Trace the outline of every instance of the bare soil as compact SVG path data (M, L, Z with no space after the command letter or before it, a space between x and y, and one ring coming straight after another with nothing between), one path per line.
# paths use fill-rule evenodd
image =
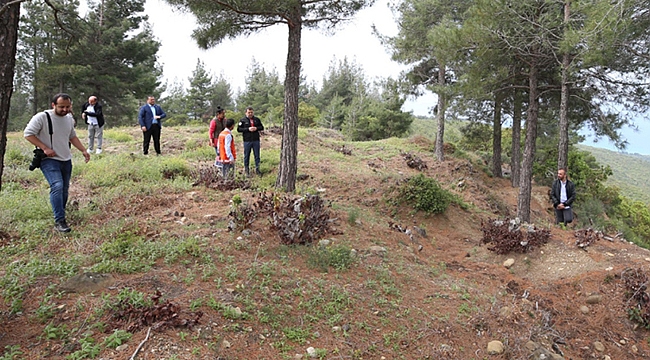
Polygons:
M637 359L650 357L649 332L628 319L629 300L619 276L627 268L647 268L650 252L625 241L599 241L584 250L575 245L574 227L565 230L553 225L547 187L533 187L532 223L551 230L552 239L546 245L527 254L496 255L481 244L481 221L515 216L518 191L505 179L491 178L470 161L449 156L444 162L435 162L430 142L416 137L417 154L429 166L423 171L460 196L470 206L467 211L453 204L444 214L428 216L403 208L396 211L384 201L399 180L417 174L399 155L385 155L381 142L369 149L347 145L353 152L348 156L336 151L338 142L333 134L315 132L300 141L299 152L313 154L337 154L313 161L301 154L298 173L307 175L297 188L318 189L323 197L333 202L332 211L339 234L328 237L335 243L349 244L359 256L350 270L322 272L308 265L308 249L283 247L265 219L254 222L250 236L226 231L230 200L237 191L221 192L199 186L184 194L153 194L112 203L101 212L114 217L137 217L141 232L152 242L164 234L208 238L207 253L217 259L221 248L229 258L228 264L216 263L219 273L207 280L181 281L199 262L194 258L172 264L161 262L149 272L129 275L112 273L112 284L100 292L112 297L126 287L151 294L158 290L167 299L182 306L181 316L189 317L192 300L213 298L244 310L252 316L234 321L203 303L199 324L190 328L164 328L152 331L136 359L283 359L306 353L306 348L326 349L326 359L530 359L532 351L525 346L531 340L567 359ZM62 293L54 300L57 306L52 325L70 324L75 331L65 340L43 339L44 325L33 317L47 287L66 280L47 276L33 284L25 297L22 314L9 315L8 304L1 304L0 348L20 344L23 359L63 359L77 349L75 342L86 333L103 340L113 329L91 328L98 320L110 324L109 314L96 312L101 304L100 293ZM305 306L319 294L330 300L334 291L343 291L350 302L343 301L342 318L310 323L310 311L322 308ZM125 350L103 350L98 359L129 359L148 332L144 326L136 332ZM268 274L271 289L260 287L261 275L246 275L250 269L267 264L286 269ZM182 136L164 138L163 151L172 154L183 149ZM412 241L407 234L389 228L389 222L412 230L414 225L426 229L426 237L418 235ZM286 329L290 327L310 329L306 342L289 340ZM487 343L499 339L506 347L501 355L487 355ZM269 134L263 137L262 150L279 147L280 135ZM259 320L269 310L282 325L277 327ZM75 186L71 198L93 197L89 190ZM0 247L19 240L0 232ZM511 257L516 263L508 270L502 263ZM588 296L600 294L598 303L587 303ZM226 274L234 268L240 273L230 281ZM251 199L255 191L242 192L244 199ZM371 251L372 246L384 247L386 252ZM116 150L107 145L106 157ZM155 226L149 225L152 219L160 219ZM349 214L359 211L355 220ZM93 222L103 224L100 216ZM78 248L89 253L94 249Z

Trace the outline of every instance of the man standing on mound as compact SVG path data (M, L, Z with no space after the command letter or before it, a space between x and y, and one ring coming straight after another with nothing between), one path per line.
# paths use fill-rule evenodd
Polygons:
M255 169L256 175L261 175L260 168L260 136L259 131L263 131L264 129L260 119L254 116L254 111L252 107L248 107L246 110L246 116L239 121L237 131L243 134L244 148L244 168L246 176L250 176L249 171L249 163L251 150L253 151L255 159Z
M66 208L70 180L72 172L72 156L69 144L73 145L82 152L86 162L90 160L90 156L77 136L74 127L74 120L71 114L72 102L69 95L61 93L54 96L51 103L53 109L38 113L32 117L24 131L24 136L26 140L43 151L45 156L40 162L40 168L50 186L50 201L54 215L55 223L55 229L60 232L70 232L71 230L66 221Z
M563 223L565 226L573 221L573 216L571 206L576 197L575 186L572 181L568 180L566 173L566 169L562 168L558 170L557 179L553 182L552 187L551 196L555 210L556 220L556 224Z
M155 97L149 96L145 105L140 108L138 115L138 120L144 135L143 146L143 154L148 156L150 140L153 136L154 148L157 155L161 155L160 142L160 138L162 125L162 121L166 116L166 114L159 105L155 104Z

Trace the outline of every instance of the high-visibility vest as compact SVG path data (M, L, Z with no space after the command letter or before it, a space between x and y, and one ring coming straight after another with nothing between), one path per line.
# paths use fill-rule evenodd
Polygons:
M230 136L232 137L232 132L228 129L224 129L219 135L218 141L219 147L219 157L220 161L229 160L226 154L225 142L227 137ZM236 152L235 148L234 137L231 142L231 146L230 146L233 157L233 159L236 159Z

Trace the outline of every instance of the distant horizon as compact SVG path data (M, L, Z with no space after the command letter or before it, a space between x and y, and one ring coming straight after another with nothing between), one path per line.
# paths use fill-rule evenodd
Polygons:
M606 149L620 153L646 155L650 155L650 142L646 139L644 135L650 133L650 123L644 120L633 124L639 129L637 130L628 126L621 129L622 136L628 143L627 147L623 150L618 150L608 138L602 138L594 142L594 138L593 135L581 134L586 136L586 139L581 144L588 146Z

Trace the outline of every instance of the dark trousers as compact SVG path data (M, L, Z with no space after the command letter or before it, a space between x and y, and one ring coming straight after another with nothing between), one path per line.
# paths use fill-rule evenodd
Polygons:
M563 223L565 225L572 222L573 218L572 210L570 207L569 209L565 209L561 210L555 209L556 219L556 224Z
M143 132L144 137L143 146L143 152L146 156L149 151L149 146L151 138L153 137L154 148L157 154L161 155L160 144L160 140L161 128L159 124L152 124L150 128L147 131Z
M252 149L254 155L255 167L256 173L260 174L259 173L260 159L260 141L253 141L249 142L244 142L244 168L247 175L249 172L250 153Z

